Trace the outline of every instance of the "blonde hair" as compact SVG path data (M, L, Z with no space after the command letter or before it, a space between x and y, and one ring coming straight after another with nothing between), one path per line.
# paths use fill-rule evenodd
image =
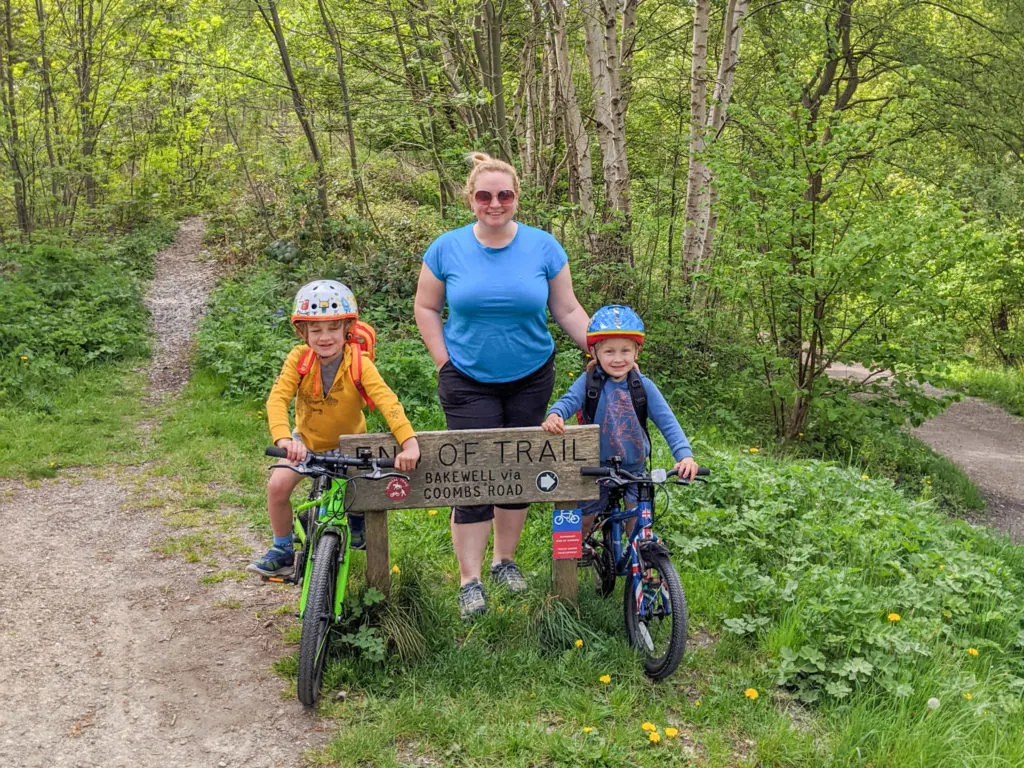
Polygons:
M470 172L463 190L464 199L471 207L476 187L476 181L481 173L490 172L500 172L509 175L513 182L513 189L518 200L520 193L520 183L518 175L514 167L505 161L495 158L483 152L475 152L467 155L467 160L474 164Z

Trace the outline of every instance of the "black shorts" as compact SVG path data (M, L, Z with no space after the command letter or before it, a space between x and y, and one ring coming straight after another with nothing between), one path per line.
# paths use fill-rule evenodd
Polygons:
M505 428L510 427L537 427L543 421L553 389L555 374L553 355L537 370L518 380L500 383L483 383L464 375L449 361L440 370L438 376L438 394L449 430ZM494 516L493 504L453 507L455 523L469 523L490 521ZM508 509L526 509L529 503L500 505Z

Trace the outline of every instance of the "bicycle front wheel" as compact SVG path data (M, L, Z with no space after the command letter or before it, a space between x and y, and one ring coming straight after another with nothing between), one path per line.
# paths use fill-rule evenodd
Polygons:
M662 680L674 672L682 659L687 635L687 609L685 595L680 579L669 557L664 552L651 552L644 555L645 566L640 575L640 600L643 606L643 615L640 614L635 586L631 578L625 579L624 600L624 615L627 634L631 645L643 653L645 674L654 681Z
M302 621L302 632L300 640L298 672L298 698L304 706L313 707L320 695L329 637L334 619L333 612L338 569L338 559L341 542L338 534L329 532L321 536L314 552L306 605Z

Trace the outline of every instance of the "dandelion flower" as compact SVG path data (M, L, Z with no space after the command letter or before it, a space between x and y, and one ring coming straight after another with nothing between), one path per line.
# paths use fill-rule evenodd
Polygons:
M869 480L870 479L869 475L865 474L863 474L862 473L861 478L865 480Z
M575 647L579 648L583 646L585 642L581 639L576 639L575 642Z
M944 564L939 564L938 569L940 570L944 570L945 566Z
M759 696L758 691L754 688L747 688L744 692L745 697L751 700L756 700Z
M432 517L437 515L438 514L438 510L434 509L430 509L429 511L428 509L428 515Z
M932 710L937 709L940 705L940 701L937 697L932 697L927 700L927 707Z
M23 361L28 361L29 359L28 357L23 355L19 358Z
M604 684L609 684L611 681L611 676L607 674L606 674L599 677L599 681Z
M649 741L652 743L660 743L661 739L660 735L657 731L653 731L648 734Z
M963 695L964 698L969 701L973 699L973 695L969 692L965 692Z
M582 728L583 733L587 734L591 733L594 729L595 728L588 726L586 726Z
M575 377L577 373L573 372L569 372L568 375L571 378Z
M804 433L803 432L799 432L798 435L798 437L803 437L804 435Z
M972 656L975 657L979 656L979 651L975 648L971 647L967 649L967 653Z
M894 613L888 613L887 617L888 621L895 623L896 622L900 622L901 618L900 614L892 612Z
M757 447L753 447L749 448L749 453L755 454L759 452L759 448Z
M642 730L650 732L653 732L657 730L656 726L650 722L644 722L641 726Z
M665 727L665 735L670 738L676 737L678 734L678 729L671 727Z
M392 570L392 572L396 574L400 574L400 568L398 565L394 565L391 570Z
M700 707L701 705L701 701L698 699L694 701L694 706L696 707Z

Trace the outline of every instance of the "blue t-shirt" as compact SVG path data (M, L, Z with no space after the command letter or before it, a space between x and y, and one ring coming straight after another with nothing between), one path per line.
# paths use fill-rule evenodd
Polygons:
M547 328L548 283L566 266L567 258L564 249L549 233L520 223L513 241L503 248L485 247L475 237L472 224L444 233L431 244L424 255L424 262L436 278L444 283L448 315L442 331L447 350L453 366L468 377L483 383L501 383L520 379L542 367L554 350L554 342Z
M618 382L606 377L598 403L593 421L600 426L600 457L603 465L612 456L621 456L626 471L635 472L641 471L651 450L637 416L629 392L627 379ZM663 435L676 461L692 456L692 451L687 438L665 398L653 382L641 374L647 398L648 416ZM582 409L586 391L586 375L581 373L568 390L548 411L567 419Z

